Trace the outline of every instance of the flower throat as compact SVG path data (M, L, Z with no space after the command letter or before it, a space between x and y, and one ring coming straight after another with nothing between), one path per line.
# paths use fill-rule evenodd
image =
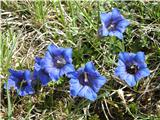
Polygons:
M134 65L129 66L127 68L127 72L131 74L135 74L138 70L138 66Z

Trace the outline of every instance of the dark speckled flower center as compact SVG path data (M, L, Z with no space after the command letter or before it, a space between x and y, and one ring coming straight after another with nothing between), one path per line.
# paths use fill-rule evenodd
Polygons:
M85 72L81 74L78 78L81 85L86 86L84 85L91 86L90 79L89 80L89 75Z
M23 88L27 86L27 84L26 80L22 79L17 83L20 88Z
M138 66L134 65L129 65L131 66L127 66L127 72L131 74L135 74L138 70Z
M55 59L55 65L57 68L61 68L66 64L66 60L61 56L57 56Z

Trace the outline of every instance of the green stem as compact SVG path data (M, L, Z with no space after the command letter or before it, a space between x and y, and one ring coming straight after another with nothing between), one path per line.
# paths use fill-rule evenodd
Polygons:
M12 120L11 116L12 118L12 112L11 103L10 96L9 89L7 89L7 94L8 107L8 120ZM8 82L7 84L7 88L8 88Z

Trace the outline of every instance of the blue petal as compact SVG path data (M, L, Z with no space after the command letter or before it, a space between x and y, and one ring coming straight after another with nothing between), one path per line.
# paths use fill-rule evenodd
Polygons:
M65 48L63 52L64 57L67 63L72 63L72 49L70 48Z
M132 62L134 59L135 54L126 52L120 52L119 55L119 59L121 60L126 64L128 62Z
M33 72L33 76L32 76L34 80L38 79L39 73L38 75L39 72L35 70Z
M117 30L113 31L111 31L109 32L109 36L115 36L119 38L119 39L123 39L123 34Z
M25 70L24 73L24 79L28 81L29 80L31 80L31 75L29 70Z
M124 19L125 20L120 20L122 21L118 22L117 26L122 28L126 28L130 23L129 21ZM124 31L123 30L123 32L124 32Z
M141 62L145 61L145 57L144 52L137 52L137 53L135 57L138 61L143 61Z
M93 90L97 93L101 87L105 84L107 80L104 76L101 76L91 81L92 82L92 86Z
M112 17L115 17L116 19L116 17L121 15L119 10L117 8L113 8L112 11Z
M102 25L102 26L106 26L106 27L110 24L111 20L112 14L111 12L107 13L101 13L100 16L101 21Z
M17 89L17 85L18 79L13 77L10 77L6 83L4 85L5 90L6 89L11 89L9 88L14 87L14 89Z
M75 71L73 64L67 64L61 69L60 70L60 76L63 76L65 73L67 75L69 73Z
M39 78L41 82L42 86L46 86L48 83L48 82L52 81L51 80L48 75L43 73L44 72L40 72L39 77Z
M125 63L120 59L118 61L118 66L121 67L126 67Z
M97 77L101 77L100 73L96 70L94 71L87 72L90 78L92 79L96 79Z
M122 74L126 73L126 68L121 66L118 66L115 70L115 75L118 76L122 75Z
M53 58L49 51L46 51L45 56L45 58L49 59L53 59L54 55Z
M17 89L17 91L18 95L23 96L25 96L29 94L24 90L26 89L21 90L23 89Z
M82 67L77 70L77 74L80 75L84 72L84 67Z
M122 40L123 38L123 34L121 32L117 31L115 31L115 36Z
M124 79L129 86L132 87L136 85L136 81L134 75L128 74L127 74L125 79Z
M137 72L135 76L136 80L137 81L138 81L142 78L146 77L150 75L150 72L148 68L145 68L141 69Z
M117 8L113 8L112 11L112 21L113 19L112 23L116 23L124 19L122 15L121 15L119 10Z
M78 75L78 72L76 71L71 72L67 73L67 77L70 78L77 79Z
M50 45L49 45L47 49L48 49L48 50L52 56L52 57L55 56L61 55L64 49L63 48L59 48L56 46L52 44Z
M77 96L79 92L82 88L83 86L80 84L78 79L70 79L70 94L73 96Z
M43 58L36 57L35 59L35 63L34 67L36 71L39 71L41 68L41 59Z
M33 88L31 87L33 86L26 86L25 91L29 94L34 94L35 92Z
M39 64L35 63L34 68L37 72L38 71L42 68L41 67Z
M108 32L109 33L107 28L103 25L98 29L98 35L101 37L108 36Z
M50 78L54 81L57 81L59 79L60 75L60 70L56 68L47 68L46 70L49 74Z
M42 61L42 62L44 69L48 68L52 68L54 65L53 59L48 58L44 58Z
M124 32L126 28L124 27L118 26L117 25L115 29L121 33L125 33Z
M16 71L12 69L9 69L9 71L11 74L12 75L18 78L21 77L23 77L24 70L23 72L22 70Z
M95 101L97 97L97 95L90 87L86 86L85 86L79 91L78 96L83 97L92 101Z
M39 57L35 57L35 62L38 64L40 64L40 62L42 58Z
M135 55L135 60L140 68L140 69L143 68L147 67L147 64L145 62L145 57L144 52L137 52L136 57Z
M95 68L92 61L88 62L87 62L85 66L84 71L89 73L90 72L94 72L95 70Z

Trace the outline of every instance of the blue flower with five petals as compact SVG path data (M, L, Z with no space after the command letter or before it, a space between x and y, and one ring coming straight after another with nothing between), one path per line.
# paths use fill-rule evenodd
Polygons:
M119 39L123 39L123 34L127 26L130 24L128 20L127 20L122 16L117 8L113 8L112 11L112 12L105 13L101 13L100 16L101 21L102 25L99 29L98 32L99 36L103 37L106 36L115 36L119 38Z
M70 94L73 96L78 96L83 97L92 101L96 100L97 96L97 93L100 89L106 82L106 78L105 77L100 75L100 74L95 68L92 62L87 62L85 66L80 68L76 71L70 73L69 76L71 78L70 81Z
M67 73L72 72L75 70L73 65L72 62L72 50L71 48L67 48L57 47L53 44L48 46L48 51L47 51L45 56L43 65L45 70L48 74L50 78L54 81L57 81L60 77L64 75L64 74L67 75Z
M22 71L22 70L17 71L10 69L9 70L9 71L11 75L9 77L8 82L4 84L4 88L6 89L10 89L12 87L17 91L18 95L23 96L29 95L30 94L34 94L35 91L34 90L32 86L32 83L31 74L29 70Z
M125 80L125 81L128 85L132 87L136 85L136 84L140 79L150 75L150 72L148 68L147 69L147 64L145 62L145 56L143 52L137 52L136 54L132 53L125 52L121 52L120 54L119 52L118 66L115 70L115 75L119 77L120 77L121 80Z

